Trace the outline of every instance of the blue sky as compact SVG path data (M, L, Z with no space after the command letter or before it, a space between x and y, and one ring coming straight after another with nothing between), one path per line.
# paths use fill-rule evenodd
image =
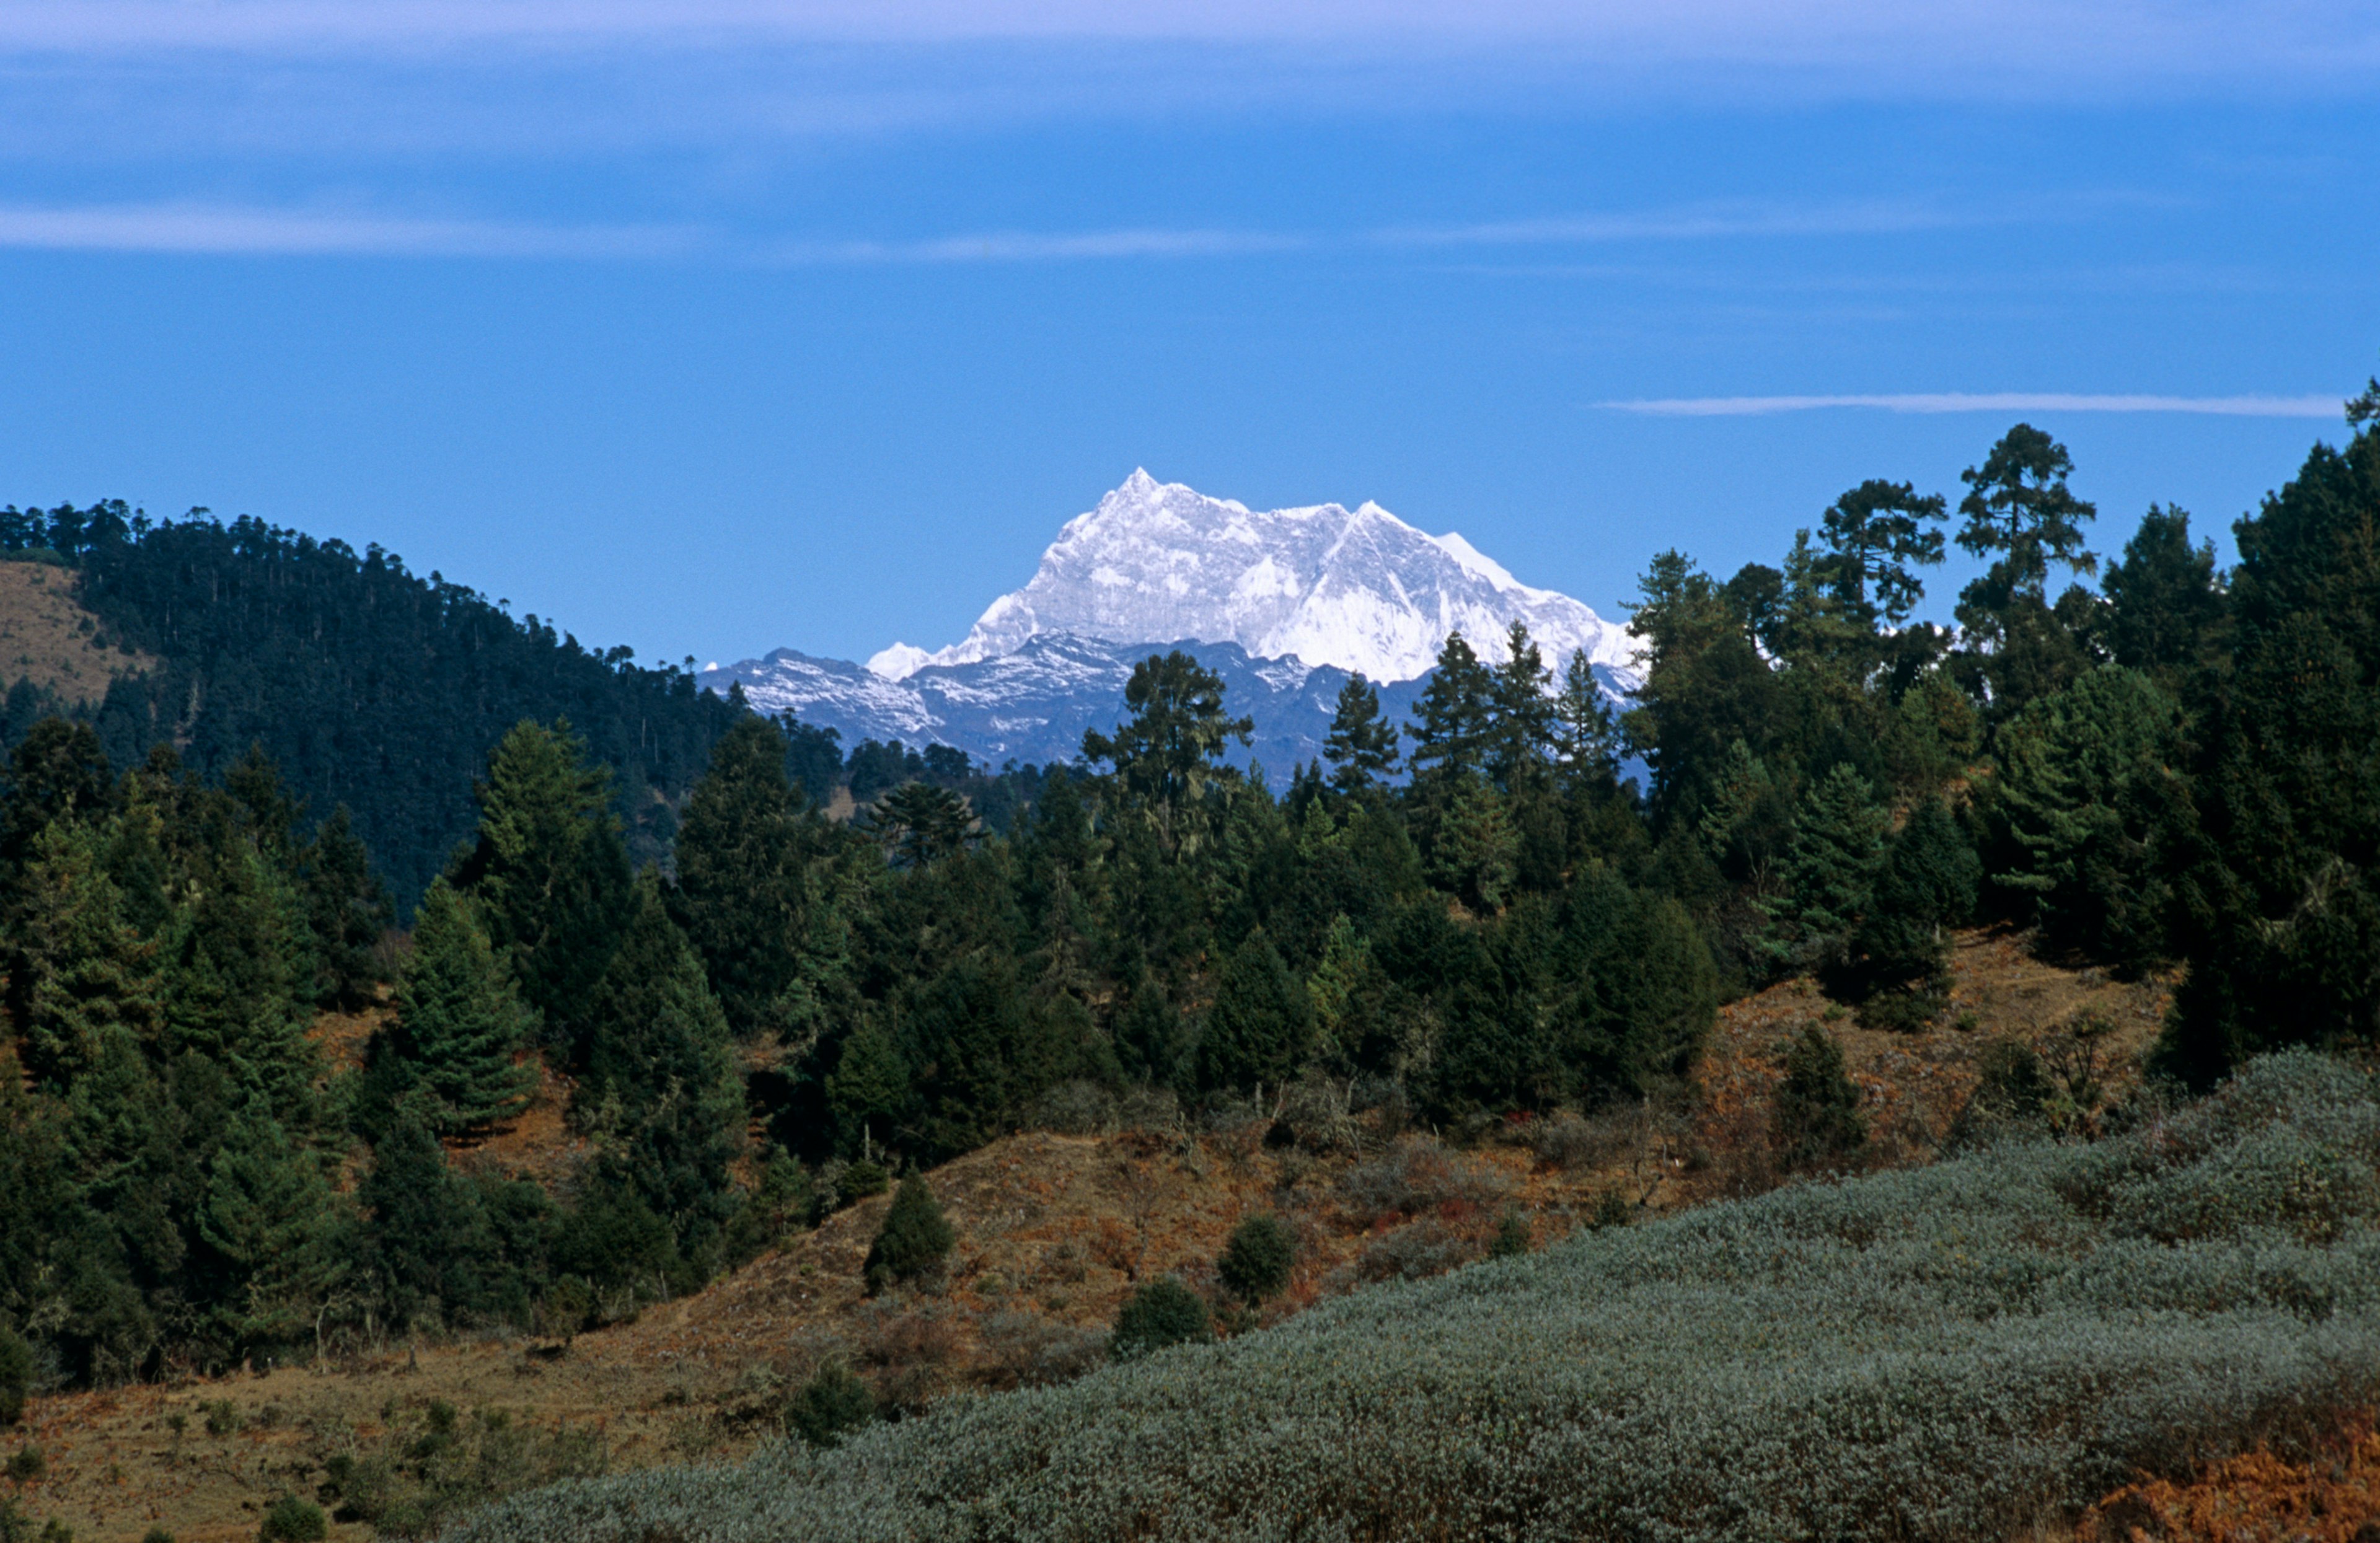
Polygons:
M994 594L1022 582L1056 528L1136 467L1258 505L1368 498L1611 613L1655 549L1680 545L1719 572L1777 554L1847 484L1883 475L1944 492L2020 416L2064 439L2113 549L2151 499L2181 504L2215 536L2339 426L2335 405L2380 366L2380 204L2370 196L2380 128L2380 6L2338 4L1773 5L1309 4L604 3L266 0L14 0L0 29L0 501L128 497L160 514L197 504L367 542L646 658L734 659L782 645L860 659L890 641L952 642Z

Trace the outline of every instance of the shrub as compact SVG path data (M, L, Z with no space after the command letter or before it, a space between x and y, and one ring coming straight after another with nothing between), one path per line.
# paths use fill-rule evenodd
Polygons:
M1107 1336L1103 1333L1060 1323L1029 1313L1005 1312L991 1315L981 1326L982 1342L997 1380L1010 1386L1038 1386L1070 1381L1096 1367L1106 1355Z
M8 1478L20 1484L37 1481L46 1475L46 1458L41 1447L29 1444L19 1449L8 1461L6 1470Z
M1475 1246L1437 1221L1426 1218L1381 1235L1368 1242L1351 1267L1354 1277L1359 1281L1416 1280L1442 1274L1470 1261L1475 1256Z
M219 1437L237 1433L244 1428L245 1420L238 1408L229 1399L206 1403L200 1405L204 1417L204 1427L209 1435Z
M1534 1249L1534 1230L1528 1219L1518 1211L1505 1213L1490 1245L1490 1255L1497 1257L1512 1257L1526 1255Z
M1205 1343L1212 1338L1212 1326L1206 1302L1175 1277L1167 1276L1141 1286L1120 1308L1109 1342L1110 1355L1116 1360L1132 1360L1173 1344Z
M260 1526L258 1536L260 1543L319 1543L327 1537L327 1520L320 1506L293 1495L281 1497L268 1510Z
M1225 1287L1252 1306L1280 1292L1287 1283L1294 1257L1294 1244L1287 1229L1276 1216L1263 1215L1245 1218L1233 1231L1218 1263L1218 1274Z
M1785 1078L1776 1096L1775 1137L1785 1161L1792 1167L1832 1166L1864 1146L1867 1126L1861 1112L1862 1094L1846 1074L1839 1042L1815 1025L1809 1025L1785 1053Z
M168 1530L162 1527L152 1527L141 1536L140 1543L177 1543L175 1535Z
M1433 1137L1409 1134L1398 1138L1382 1156L1354 1167L1341 1180L1342 1196L1352 1209L1373 1218L1417 1214L1454 1204L1485 1205L1501 1197L1504 1186L1500 1175L1466 1156L1451 1152Z
M847 1202L884 1193L892 1185L885 1168L869 1159L862 1158L842 1169L834 1185L840 1200Z
M740 1543L995 1537L1030 1543L1071 1537L1664 1538L1670 1543L1814 1537L1843 1543L2018 1537L2131 1479L2318 1433L2337 1413L2380 1398L2380 1195L2325 1180L2380 1158L2380 1101L2366 1077L2306 1054L2253 1063L2216 1099L2090 1147L2008 1141L1927 1167L1802 1186L1572 1237L1503 1266L1357 1292L1212 1350L1125 1360L1066 1386L945 1403L837 1452L768 1447L739 1469L655 1470L519 1497L453 1525L446 1543L627 1543L667 1536ZM2255 1208L2292 1195L2303 1224L2276 1231ZM2133 1204L2183 1242L2165 1243L2131 1224Z
M783 1419L788 1434L817 1449L838 1445L845 1437L873 1422L878 1415L875 1396L862 1380L840 1364L830 1364L820 1370L789 1402Z
M30 1345L12 1330L0 1325L0 1428L15 1425L21 1416L33 1375L33 1358Z
M893 1282L912 1280L939 1268L955 1242L954 1233L937 1204L923 1175L914 1175L901 1183L865 1262L865 1274L871 1293Z

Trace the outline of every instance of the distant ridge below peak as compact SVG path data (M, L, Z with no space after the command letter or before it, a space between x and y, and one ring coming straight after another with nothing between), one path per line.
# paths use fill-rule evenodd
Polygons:
M933 651L897 642L868 660L868 669L887 681L901 681L928 666L974 663L1014 653L1035 637L1058 633L1124 645L1174 638L1235 645L1253 658L1294 658L1308 665L1360 672L1381 683L1414 679L1429 671L1449 632L1462 631L1483 659L1501 659L1509 624L1524 621L1556 670L1581 650L1595 663L1625 671L1633 663L1632 640L1570 596L1526 586L1458 534L1429 536L1369 500L1351 510L1336 503L1260 511L1135 470L1090 510L1066 522L1026 585L992 601L962 642Z

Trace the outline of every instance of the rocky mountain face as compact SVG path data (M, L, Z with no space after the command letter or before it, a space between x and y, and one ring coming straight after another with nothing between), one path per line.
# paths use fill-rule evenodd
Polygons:
M1582 650L1615 700L1635 686L1628 634L1568 596L1523 585L1456 535L1430 537L1367 502L1353 512L1335 504L1261 513L1136 472L1094 509L1066 524L1026 586L992 602L963 642L934 651L897 643L862 664L784 650L702 673L701 685L722 693L736 683L755 707L840 731L846 748L865 739L953 745L990 766L1073 760L1086 729L1114 724L1133 665L1149 654L1181 648L1224 678L1228 708L1255 720L1254 742L1232 759L1259 761L1281 781L1296 761L1318 758L1339 690L1355 670L1379 684L1384 711L1403 722L1449 631L1461 630L1484 658L1500 660L1508 624L1523 620L1555 670Z

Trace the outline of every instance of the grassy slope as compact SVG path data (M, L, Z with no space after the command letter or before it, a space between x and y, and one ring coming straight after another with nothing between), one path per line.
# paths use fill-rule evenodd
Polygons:
M0 561L0 690L22 678L55 693L61 700L80 706L98 702L115 678L155 666L154 659L100 641L105 635L103 623L80 602L77 574L65 567L24 560Z
M670 1469L517 1496L449 1534L455 1543L630 1539L1283 1537L1998 1538L2085 1505L2139 1470L2167 1470L2316 1428L2380 1393L2380 1235L2372 1232L2380 1111L2367 1078L2301 1054L2261 1063L2205 1105L2094 1146L2010 1145L1927 1167L1719 1204L1636 1228L1583 1235L1537 1256L1336 1299L1268 1332L1103 1370L1068 1386L947 1403L923 1420L880 1427L824 1455L771 1446L739 1470Z

